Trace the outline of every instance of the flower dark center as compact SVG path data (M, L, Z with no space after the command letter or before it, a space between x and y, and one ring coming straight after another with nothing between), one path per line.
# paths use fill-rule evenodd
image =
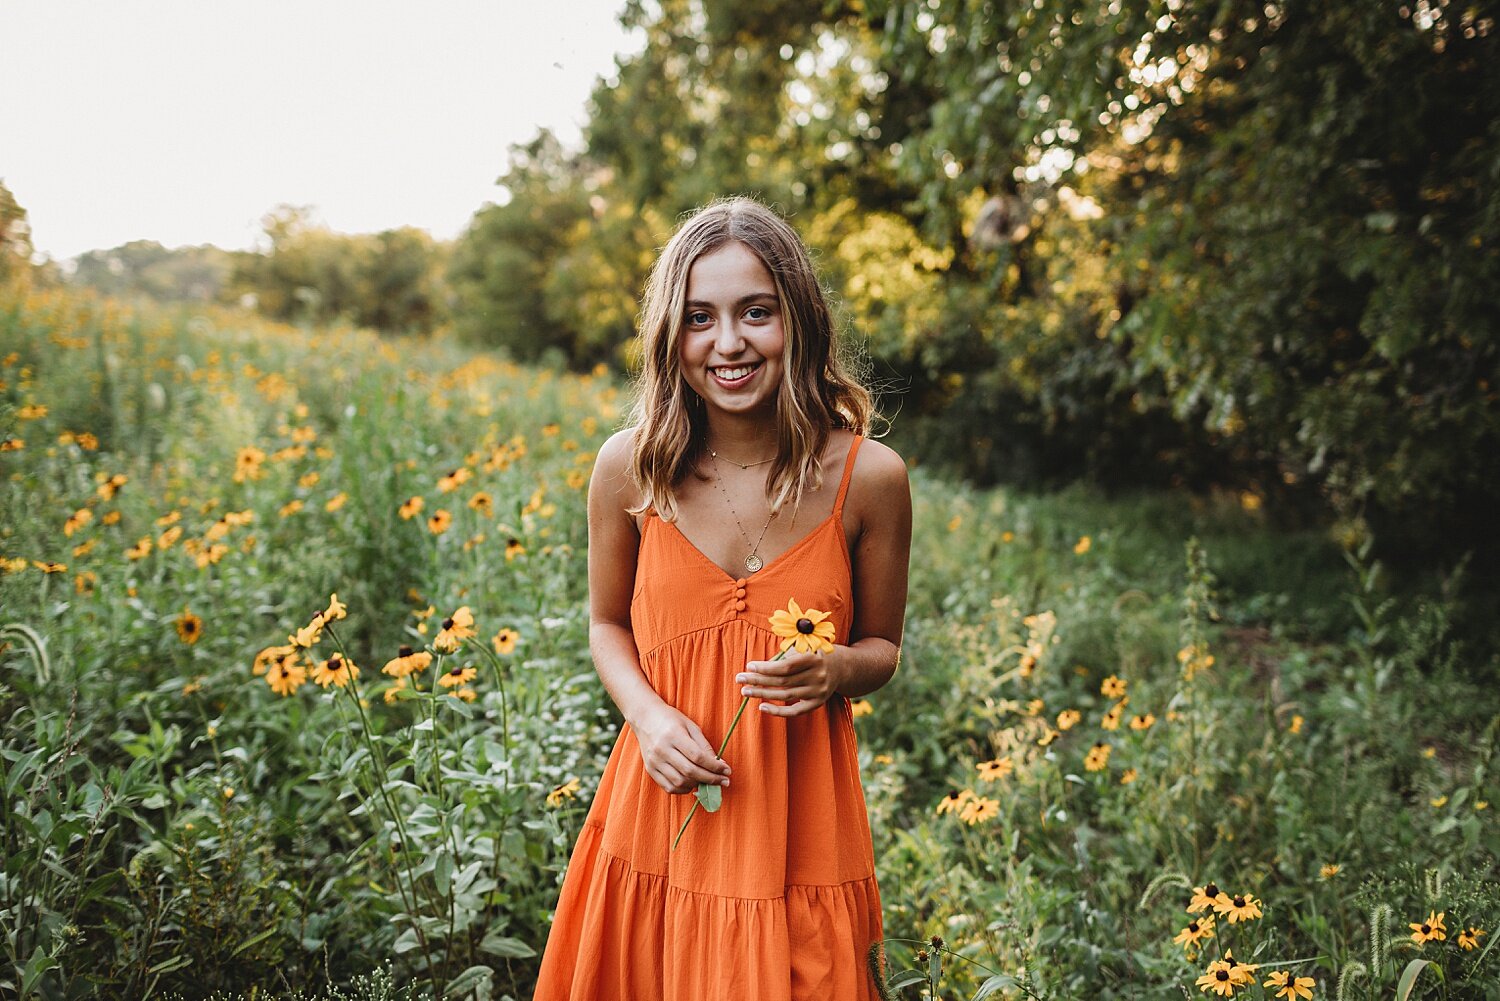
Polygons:
M459 675L463 673L464 668L460 666L456 666L448 672L452 675Z
M1219 895L1220 891L1215 883L1208 883L1204 889L1204 895L1211 898Z
M402 658L410 657L413 653L413 649L407 645L401 645L398 650L398 656Z
M1231 978L1227 970L1219 970L1215 975L1217 980L1222 982Z
M1233 906L1237 908L1242 908L1246 906L1244 898L1241 896L1237 896L1233 898Z
M1431 929L1430 926L1424 923L1421 927L1421 933L1425 935L1431 933Z
M796 621L796 628L798 632L805 635L814 633L815 628L814 624L809 618L802 618Z
M341 658L336 654L329 657L328 663L330 670L339 670L342 666Z
M1196 934L1199 928L1199 923L1195 920L1189 923L1188 929L1189 933L1193 933Z
M454 625L454 621L451 617L443 619L442 626L444 630L451 630Z

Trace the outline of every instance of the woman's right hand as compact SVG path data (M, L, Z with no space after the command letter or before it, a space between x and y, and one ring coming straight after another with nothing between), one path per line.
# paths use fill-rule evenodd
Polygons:
M671 794L685 794L694 792L700 783L728 786L731 768L715 752L696 723L671 706L664 702L645 713L632 724L647 772L656 783Z

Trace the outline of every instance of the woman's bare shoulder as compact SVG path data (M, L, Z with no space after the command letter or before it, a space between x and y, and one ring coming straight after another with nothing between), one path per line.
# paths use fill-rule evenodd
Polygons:
M893 449L878 440L866 439L861 445L851 479L851 489L868 495L881 496L887 491L898 490L904 495L909 491L907 467L903 458Z

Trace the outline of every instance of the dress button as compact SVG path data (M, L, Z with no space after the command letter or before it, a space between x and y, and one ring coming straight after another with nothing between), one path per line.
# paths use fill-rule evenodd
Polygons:
M735 598L743 599L746 595L746 589L743 587L738 587L735 592Z
M735 602L735 610L739 612L745 611L746 607L746 603L742 600Z
M747 582L745 578L736 579L735 583L737 587L742 588L746 585Z

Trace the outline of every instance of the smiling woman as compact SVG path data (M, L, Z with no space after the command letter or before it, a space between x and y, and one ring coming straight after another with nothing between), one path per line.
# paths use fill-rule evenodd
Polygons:
M746 1001L878 997L865 957L882 935L881 909L849 700L882 687L896 671L905 607L911 510L904 462L888 448L865 437L872 415L869 395L839 364L829 314L806 252L794 231L772 211L749 199L730 199L701 210L673 236L651 275L641 325L644 361L633 425L612 437L599 452L589 494L590 647L600 678L626 718L574 849L542 962L537 1001L634 998ZM824 641L781 650L787 608ZM701 801L707 811L689 828L684 823Z

